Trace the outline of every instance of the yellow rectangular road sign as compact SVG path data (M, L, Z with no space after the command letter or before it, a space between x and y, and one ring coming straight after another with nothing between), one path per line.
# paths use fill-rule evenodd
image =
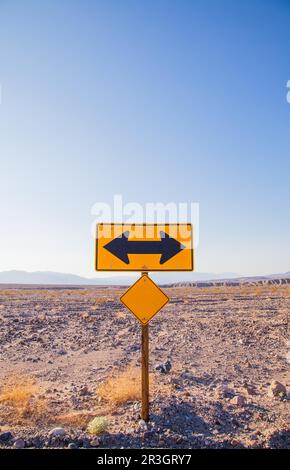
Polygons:
M193 271L193 255L192 228L191 224L98 224L97 227L95 261L95 269L98 271Z
M123 295L120 299L123 304L133 313L142 324L147 324L166 304L169 300L165 293L146 275L142 275Z

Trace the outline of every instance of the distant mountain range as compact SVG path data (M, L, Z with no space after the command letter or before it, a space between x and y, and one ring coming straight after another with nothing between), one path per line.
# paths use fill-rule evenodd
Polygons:
M140 276L138 273L120 276L103 277L88 278L68 273L64 273L45 271L28 272L24 271L13 270L9 271L4 271L0 272L0 284L33 284L56 285L129 285ZM236 278L240 276L235 273L222 273L218 274L212 273L206 273L186 272L182 273L166 272L160 273L151 273L151 277L159 283L189 282L209 280L213 279Z
M120 276L87 278L72 274L46 271L29 272L23 271L14 270L10 271L4 271L0 272L0 284L25 284L58 285L131 285L139 276L138 272L127 276ZM279 274L273 274L261 276L244 277L236 273L227 272L221 273L208 273L186 272L180 273L168 272L150 273L150 275L153 279L160 284L165 284L185 282L192 282L214 280L235 279L240 278L241 280L260 279L277 279L290 277L290 272Z

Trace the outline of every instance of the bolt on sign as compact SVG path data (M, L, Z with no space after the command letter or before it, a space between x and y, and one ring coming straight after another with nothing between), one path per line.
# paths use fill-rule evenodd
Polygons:
M193 271L193 265L192 230L191 224L100 224L97 226L96 247L96 271Z
M167 296L148 276L148 271L192 271L194 267L193 259L192 224L104 224L97 224L95 259L95 270L100 271L141 271L141 276L122 296L120 300L135 316L141 324L142 330L141 342L142 362L142 407L141 414L144 421L149 421L149 322L169 301Z

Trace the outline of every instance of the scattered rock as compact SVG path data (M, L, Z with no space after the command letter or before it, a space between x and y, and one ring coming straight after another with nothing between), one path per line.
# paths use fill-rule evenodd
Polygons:
M238 395L234 397L230 400L231 405L232 404L238 406L244 406L246 403L246 399L245 397L241 395Z
M13 437L12 433L8 431L6 432L4 432L0 433L0 441L2 442L6 442L10 441Z
M80 392L79 392L81 396L85 396L90 394L90 393L87 386L83 386L80 390Z
M249 395L255 395L256 393L255 388L254 386L249 384L245 384L244 387L244 392Z
M60 355L65 355L68 353L63 349L61 349L57 351L57 354Z
M25 447L25 441L23 439L19 438L20 439L16 439L13 444L13 447L17 449L21 449Z
M286 387L281 383L277 381L272 381L268 390L268 395L271 397L281 397L286 395L287 391L286 392Z
M38 448L42 447L43 441L41 438L42 437L37 436L31 439L31 446L33 446L37 448ZM26 446L29 447L30 447L30 444L29 446L27 442Z
M94 439L90 441L90 445L93 447L98 447L100 444L100 440L98 438L94 438Z
M157 364L154 369L160 372L165 374L169 373L172 367L171 361L169 360L165 361L167 362L161 364Z
M61 427L57 427L53 429L49 432L49 436L54 437L63 437L66 433L65 429Z
M72 442L68 444L68 449L76 449L79 447L73 442Z
M90 439L84 438L82 440L82 448L90 448L91 444L89 440Z
M215 397L218 398L233 398L235 394L233 390L227 387L223 386L217 386L215 392Z
M148 426L146 422L142 419L140 421L139 419L138 425L138 429L139 433L140 431L144 432L148 430Z

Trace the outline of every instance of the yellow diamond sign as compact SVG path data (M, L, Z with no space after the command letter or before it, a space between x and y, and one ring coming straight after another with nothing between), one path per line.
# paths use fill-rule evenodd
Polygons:
M169 299L161 289L149 278L147 274L143 274L141 278L130 287L120 299L123 304L133 313L142 324L147 324L153 317L157 313L165 306Z

